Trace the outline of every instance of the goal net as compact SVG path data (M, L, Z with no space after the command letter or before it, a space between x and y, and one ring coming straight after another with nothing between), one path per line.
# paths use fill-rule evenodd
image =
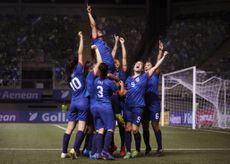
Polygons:
M229 81L220 79L220 78L213 76L211 78L210 74L204 71L198 70L194 67L190 67L185 69L162 75L162 112L167 111L169 112L169 126L185 126L192 127L193 129L202 127L209 128L213 127L224 128L230 128L230 108L229 104L230 96L230 85ZM162 115L162 127L164 124L164 115Z

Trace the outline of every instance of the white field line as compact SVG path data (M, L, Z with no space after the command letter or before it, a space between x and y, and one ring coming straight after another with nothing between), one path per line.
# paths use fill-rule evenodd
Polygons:
M195 133L197 131L198 132L200 131L203 132L201 131L206 132L221 133L222 134L230 134L230 132L224 131L211 130L205 129L197 129L196 131L195 129ZM57 124L53 124L52 126L54 126L63 130L66 130L66 128ZM170 127L173 128L184 129L189 130L193 130L191 128L181 127ZM115 133L118 133L116 130Z
M230 151L230 148L167 148L165 149L163 150L165 151ZM61 151L61 149L59 148L0 148L0 151ZM143 151L146 149L144 148L140 149Z
M56 127L65 131L66 129L66 128L57 124L52 124L52 126ZM115 133L120 133L116 131L113 133L117 134Z
M57 124L53 124L52 126L54 126L63 130L66 130L66 128Z
M194 130L190 128L182 127L169 127L172 128L184 129L189 130L193 130L194 132L199 131L208 132L219 133L226 134L230 134L230 132L224 131L213 130L203 129L198 129Z

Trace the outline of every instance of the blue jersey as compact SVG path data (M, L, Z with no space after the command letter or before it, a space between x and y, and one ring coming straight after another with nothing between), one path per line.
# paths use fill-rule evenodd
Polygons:
M134 78L133 78L129 76L126 81L125 83L127 90L125 101L128 106L133 107L141 107L145 106L145 100L144 98L146 90L148 78L148 73L144 73L140 75Z
M93 95L93 90L94 80L95 76L93 71L89 72L86 78L87 88L87 90L89 94L90 98L92 98L94 94Z
M76 99L84 97L85 97L89 96L87 94L86 84L85 80L84 75L82 64L78 63L75 67L75 68L71 76L70 86L72 90L72 99Z
M119 77L119 79L123 81L124 83L126 81L127 77L127 73L125 72L121 69L117 70L115 70L113 74L114 76Z
M90 105L91 107L95 105L95 101L94 88L94 82L95 76L93 71L92 71L90 72L89 72L86 78L87 88L88 94L89 92L90 100Z
M114 70L114 62L111 52L112 52L110 47L108 46L106 42L101 39L93 39L92 42L92 44L96 45L101 55L102 61L102 62L107 64L109 68L109 71L113 72Z
M95 79L94 84L94 89L96 101L99 102L103 103L107 103L111 104L111 99L112 93L118 91L118 88L116 84L112 81L108 79L102 79L98 77L98 78Z
M145 97L146 102L147 106L156 108L160 108L160 104L159 103L160 101L158 95L158 91L159 75L155 73L154 73L148 81L147 83L147 87Z
M158 87L159 79L159 75L155 73L153 73L153 74L149 80L148 80L146 93L151 93L157 95L158 95Z

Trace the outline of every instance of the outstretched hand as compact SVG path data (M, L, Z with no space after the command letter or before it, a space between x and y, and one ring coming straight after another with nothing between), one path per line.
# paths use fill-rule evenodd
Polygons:
M164 50L164 45L162 41L160 39L159 41L159 50Z
M87 12L91 14L92 10L91 6L87 5Z
M98 49L97 48L97 46L95 45L91 45L91 49L94 50Z
M83 36L82 31L79 31L78 34L78 35L81 39Z
M164 51L164 54L163 55L165 56L169 54L168 51Z
M114 34L113 37L114 35L115 42L118 42L119 40L119 36Z
M121 44L124 44L125 41L124 38L120 37L119 41L120 41Z

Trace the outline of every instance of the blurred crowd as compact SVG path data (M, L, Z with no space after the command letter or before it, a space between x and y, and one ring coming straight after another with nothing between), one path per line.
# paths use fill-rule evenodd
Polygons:
M21 18L16 17L18 16L0 15L0 86L12 85L12 81L16 81L20 79L21 73L21 65L22 61L41 62L51 62L55 64L54 73L55 80L61 81L65 81L65 64L67 60L67 56L76 55L76 42L75 37L77 28L82 21L76 16L66 16L62 15L56 16L52 15L32 16L28 16ZM205 17L203 18L194 18L174 20L168 28L163 40L167 49L170 51L170 58L163 63L162 67L163 72L175 71L175 70L195 65L199 66L206 62L210 54L216 50L229 36L229 23L220 17ZM108 17L96 17L98 28L102 29L105 36L105 39L112 48L114 43L113 33L119 35L125 38L128 57L132 56L145 28L145 20L141 17L127 17L112 16ZM226 69L224 64L220 64L219 67L213 67L213 71L221 72L221 71ZM225 57L224 59L220 59L220 63L225 63L230 61L229 57ZM118 51L118 58L121 54L120 49Z
M201 66L210 59L210 55L212 55L219 46L228 38L230 33L229 28L229 22L227 22L220 17L207 17L203 18L195 18L185 19L173 21L167 30L165 41L166 45L172 56L172 57L163 64L165 72L173 71L177 69L185 68L191 66ZM216 71L215 67L212 71Z

